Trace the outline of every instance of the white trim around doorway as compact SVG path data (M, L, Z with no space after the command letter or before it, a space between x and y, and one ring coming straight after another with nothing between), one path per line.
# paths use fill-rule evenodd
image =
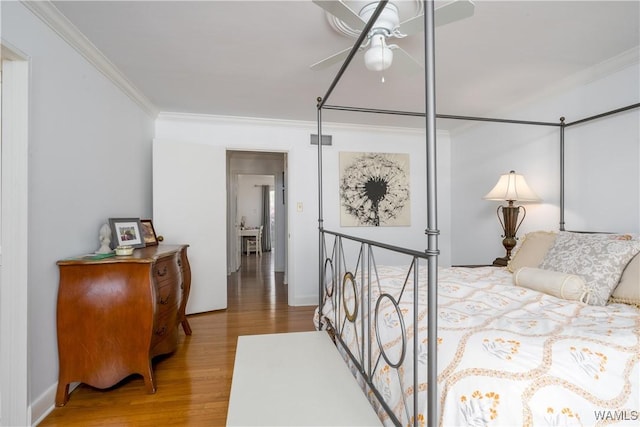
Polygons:
M28 247L28 153L29 81L29 62L27 56L12 48L3 40L1 45L2 53L2 113L1 176L0 245L2 260L0 269L0 425L31 425L31 420L28 391L29 380L28 363L28 266L27 261Z

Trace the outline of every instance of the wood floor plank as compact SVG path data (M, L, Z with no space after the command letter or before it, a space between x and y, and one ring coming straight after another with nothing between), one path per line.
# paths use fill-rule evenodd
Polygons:
M271 253L264 253L261 258L255 255L243 256L242 269L228 277L228 309L188 316L194 334L188 337L180 330L178 349L172 355L158 357L154 361L157 389L156 394L146 394L142 376L130 376L117 385L106 390L97 389L81 384L70 396L69 402L63 407L55 408L39 425L45 427L50 426L81 427L96 426L225 426L238 335L310 331L314 329L312 319L314 307L292 307L287 304L288 291L281 273L274 273Z

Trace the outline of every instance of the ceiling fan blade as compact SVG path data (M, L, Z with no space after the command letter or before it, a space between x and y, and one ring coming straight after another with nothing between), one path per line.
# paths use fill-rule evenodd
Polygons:
M393 64L391 65L392 69L394 67L408 73L420 71L423 69L423 65L410 55L408 52L396 45L391 45L389 46L393 51Z
M434 19L436 27L473 16L475 7L474 3L470 0L455 0L436 9ZM422 14L400 23L400 32L405 35L411 35L420 32L424 30L424 18Z
M310 68L315 71L327 68L328 67L337 63L343 62L349 54L352 48L348 48L341 51L318 62L311 65Z
M439 26L470 17L474 15L475 4L470 0L455 0L450 3L444 5L436 9L434 18L435 26Z
M327 12L331 14L345 23L354 30L361 30L365 27L366 23L360 16L341 1L337 0L312 0L315 4L319 6Z

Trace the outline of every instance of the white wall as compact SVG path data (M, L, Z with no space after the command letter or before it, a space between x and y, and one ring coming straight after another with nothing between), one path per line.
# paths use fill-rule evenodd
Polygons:
M238 175L238 215L247 217L245 227L254 227L259 226L262 222L262 185L269 185L274 190L274 185L275 177L267 175Z
M2 39L29 56L31 69L30 88L30 106L28 226L28 272L29 400L32 406L32 416L35 421L53 405L58 369L56 331L56 302L58 283L56 260L93 251L99 247L98 230L109 217L149 217L151 212L151 142L153 135L153 119L112 83L19 2L2 2Z
M523 174L531 187L544 201L539 204L526 204L527 216L518 235L535 230L559 230L559 164L559 128L503 124L483 124L473 126L452 136L452 164L453 188L452 216L454 249L453 256L454 263L490 263L494 258L504 255L501 239L502 230L495 213L499 203L480 199L495 185L499 175L513 169ZM639 232L640 226L640 111L636 109L613 117L600 119L591 123L567 128L565 133L566 151L566 199L565 218L567 230L612 231ZM511 112L507 118L556 122L564 115L569 122L640 102L640 66L636 63L575 88L557 94L526 108Z
M426 223L424 132L417 130L354 127L324 124L323 134L333 134L333 146L325 148L324 225L326 229L356 234L361 237L423 251L427 245L424 231ZM310 133L317 133L317 125L313 123L289 122L161 114L156 123L156 136L159 141L163 139L220 146L229 150L262 150L287 152L288 171L287 192L289 243L289 304L294 305L316 304L317 300L318 248L317 147L310 145ZM342 230L339 225L338 158L339 151L360 151L410 153L411 167L412 223L410 227L351 228ZM438 171L441 176L441 194L440 217L445 218L440 228L448 225L449 161L448 133L438 133L440 147L439 154L443 160ZM439 262L443 265L449 265L449 231L444 229L440 241L444 252ZM219 211L220 218L224 218L226 207L221 205ZM298 203L302 204L302 211L297 210ZM226 283L223 277L218 279L219 283ZM223 163L212 167L227 167Z

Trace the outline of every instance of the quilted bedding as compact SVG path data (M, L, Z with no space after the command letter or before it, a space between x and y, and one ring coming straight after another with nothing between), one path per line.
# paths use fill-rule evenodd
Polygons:
M613 304L601 307L566 300L512 285L512 275L506 269L493 267L471 268L456 267L439 270L438 323L438 417L442 426L546 426L567 425L586 426L615 423L637 426L640 422L640 310L627 305ZM372 332L372 381L403 425L412 424L413 370L412 366L413 304L412 277L407 277L406 268L379 267L372 289L372 311L380 294L386 293L398 300L408 335L406 343L407 361L396 370L380 354L376 343L376 332ZM345 305L330 302L323 307L323 314L341 329L346 346L368 366L368 353L360 348L363 338L360 321L369 319L360 315L354 324L343 319L345 311L353 314L354 298L351 292ZM380 299L377 326L378 337L391 364L400 359L402 345L400 321L390 297ZM419 326L419 399L418 417L421 422L426 415L426 363L427 336L426 291L420 291ZM391 421L369 390L369 396L383 423L389 425ZM334 304L338 309L339 320L335 319ZM422 273L419 281L426 284L426 276Z

